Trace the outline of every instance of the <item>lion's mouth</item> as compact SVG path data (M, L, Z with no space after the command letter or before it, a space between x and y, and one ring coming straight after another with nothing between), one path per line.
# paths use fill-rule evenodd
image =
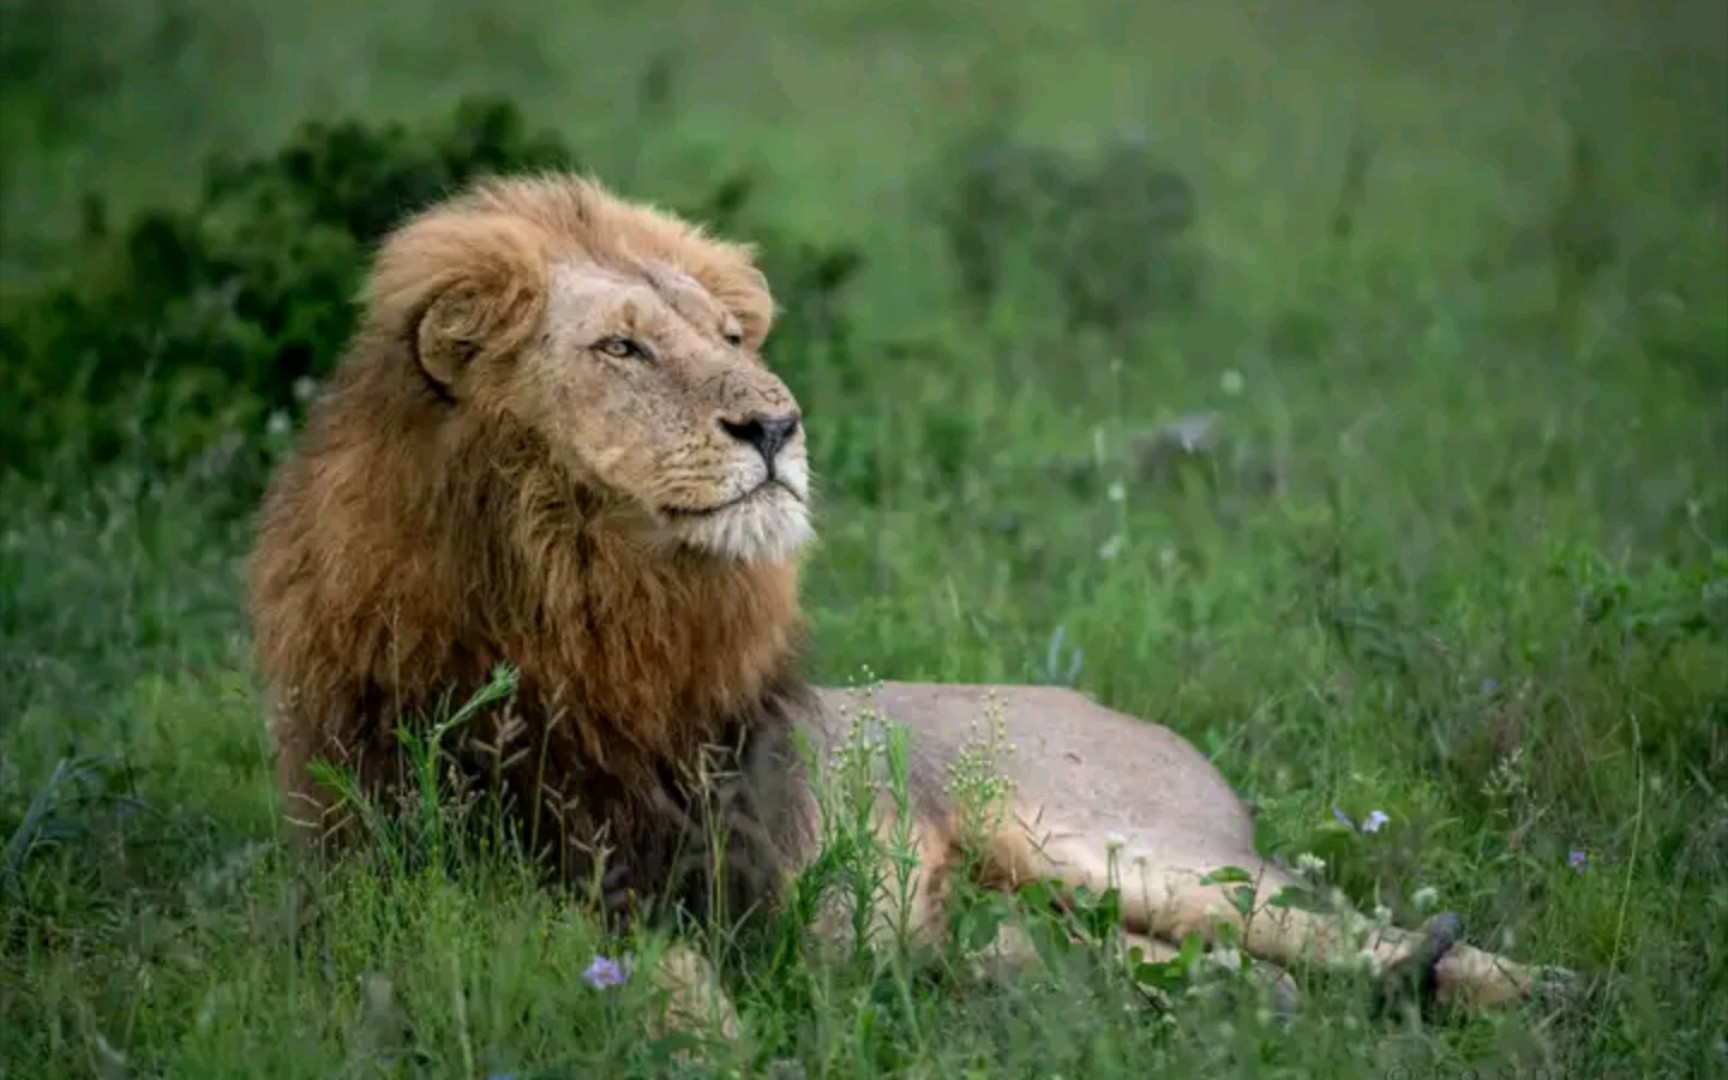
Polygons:
M705 507L666 506L661 509L668 515L680 519L698 519L712 517L730 510L774 496L777 492L786 495L799 502L803 501L799 494L777 477L770 477L734 498Z

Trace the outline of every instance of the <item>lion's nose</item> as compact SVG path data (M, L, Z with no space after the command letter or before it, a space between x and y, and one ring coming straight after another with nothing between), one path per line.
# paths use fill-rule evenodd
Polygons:
M721 426L731 436L756 448L766 461L772 463L781 448L794 437L801 421L797 412L777 417L755 414L741 421L721 420Z

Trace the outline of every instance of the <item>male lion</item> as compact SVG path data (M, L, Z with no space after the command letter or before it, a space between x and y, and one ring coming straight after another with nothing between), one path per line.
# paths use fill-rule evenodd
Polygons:
M373 797L402 790L396 724L475 691L501 663L519 672L514 699L453 751L467 775L509 796L522 831L568 880L601 866L609 904L650 896L704 917L766 904L816 852L817 808L806 760L826 762L848 736L848 696L807 686L799 672L798 559L813 535L804 428L794 396L759 358L775 309L750 252L656 209L623 201L584 177L489 180L416 216L385 241L368 281L358 335L295 454L276 478L263 511L250 580L257 653L274 698L273 732L291 817L314 837L330 833L338 800L311 775L316 758L347 765ZM1208 759L1171 731L1051 687L994 687L1002 735L1018 749L1001 761L1008 803L983 836L963 835L966 818L942 779L967 752L987 687L891 684L869 692L871 711L910 730L911 838L920 856L911 923L929 941L942 930L944 896L966 850L978 853L980 883L1004 889L1036 878L1097 889L1119 867L1124 932L1160 957L1185 935L1233 923L1246 952L1276 964L1357 954L1329 918L1265 902L1297 879L1257 856L1249 815ZM1500 1004L1525 997L1542 972L1458 943L1450 916L1417 933L1386 931L1369 947L1371 961L1416 977L1441 998ZM1231 865L1251 872L1259 908L1247 920L1208 872ZM726 831L724 855L688 841L717 824ZM807 734L817 756L794 754L793 732ZM877 824L892 825L897 803L882 798Z

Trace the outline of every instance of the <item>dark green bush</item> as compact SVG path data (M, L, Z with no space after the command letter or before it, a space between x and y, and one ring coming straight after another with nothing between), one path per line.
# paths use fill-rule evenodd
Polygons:
M100 203L87 214L89 232L53 286L7 297L0 324L0 447L9 465L28 468L34 456L58 449L92 465L123 455L176 463L231 437L259 432L269 414L295 408L295 383L329 370L352 327L352 303L368 248L402 215L479 173L570 163L570 154L552 138L527 134L515 109L502 102L468 102L443 122L424 128L308 123L278 152L253 159L209 162L199 196L189 209L145 211L118 235L108 236Z
M1196 195L1189 181L1138 139L1124 139L1105 147L1097 160L1089 162L1047 147L1023 144L1012 137L1010 117L992 116L954 141L939 161L932 201L958 277L962 300L977 314L1024 281L1034 293L1058 296L1068 324L1120 332L1146 316L1190 308L1198 301L1203 261L1189 234L1196 217Z
M438 122L422 127L311 123L271 155L208 163L198 197L188 209L147 211L111 236L100 202L89 207L87 234L52 284L15 290L0 308L0 455L7 467L28 472L56 455L82 467L122 458L149 467L175 467L197 460L235 479L256 478L271 418L292 419L305 404L306 388L335 365L353 326L355 296L372 245L404 216L480 175L577 166L575 155L551 135L530 133L514 106L501 101L468 101ZM860 265L856 253L803 244L754 229L779 298L790 314L777 334L776 349L807 358L820 341L844 342L846 324L837 293ZM739 228L752 184L738 176L689 210Z

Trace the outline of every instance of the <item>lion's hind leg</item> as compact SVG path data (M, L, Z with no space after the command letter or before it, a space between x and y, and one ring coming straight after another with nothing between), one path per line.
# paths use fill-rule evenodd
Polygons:
M1108 835L1088 830L1065 830L1058 825L1003 830L992 856L996 871L1012 881L1053 880L1071 889L1119 887L1125 929L1175 944L1192 934L1213 945L1225 934L1252 958L1284 966L1361 967L1381 977L1385 983L1413 983L1438 1000L1492 1006L1518 1002L1556 981L1554 974L1458 943L1456 917L1436 918L1422 932L1370 925L1356 912L1321 913L1278 902L1280 892L1301 884L1292 874L1229 846L1190 842L1190 852L1171 851L1171 839L1144 832ZM1233 866L1246 874L1222 873Z

